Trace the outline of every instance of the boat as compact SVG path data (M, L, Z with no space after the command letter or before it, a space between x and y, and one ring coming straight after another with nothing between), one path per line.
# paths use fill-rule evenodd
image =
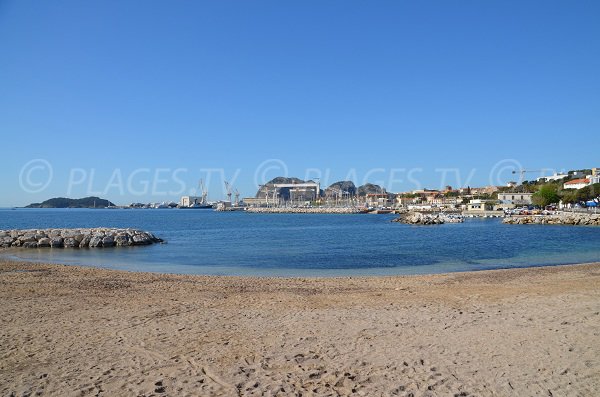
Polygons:
M214 205L206 203L205 204L199 203L194 203L189 206L185 207L180 207L178 208L189 209L212 209Z

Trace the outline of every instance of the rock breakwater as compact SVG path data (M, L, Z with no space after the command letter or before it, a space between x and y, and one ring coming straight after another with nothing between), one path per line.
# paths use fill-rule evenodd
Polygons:
M465 220L461 217L457 216L451 216L444 214L440 213L436 214L424 214L420 212L414 212L410 211L400 215L400 216L391 222L396 222L415 225L431 225L449 223L461 223Z
M559 214L547 215L536 215L514 216L505 217L502 223L511 224L538 224L561 225L577 225L600 226L600 214L582 213L557 213Z
M52 229L0 230L0 247L4 248L13 247L36 248L97 248L104 247L148 245L163 242L163 240L146 231L135 229L97 228L90 228L88 229Z

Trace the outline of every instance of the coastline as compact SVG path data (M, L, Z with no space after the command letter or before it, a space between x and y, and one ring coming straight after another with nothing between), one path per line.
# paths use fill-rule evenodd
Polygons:
M129 272L65 265L38 264L0 260L2 334L0 338L0 394L60 395L298 395L456 395L593 395L600 387L599 369L600 285L600 263L413 276L298 278L179 275Z

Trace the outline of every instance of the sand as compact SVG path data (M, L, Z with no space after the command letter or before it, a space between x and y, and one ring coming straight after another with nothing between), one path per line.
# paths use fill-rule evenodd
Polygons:
M68 266L1 261L0 270L0 395L97 396L393 396L600 396L600 264L402 277L297 279L184 276L135 273Z

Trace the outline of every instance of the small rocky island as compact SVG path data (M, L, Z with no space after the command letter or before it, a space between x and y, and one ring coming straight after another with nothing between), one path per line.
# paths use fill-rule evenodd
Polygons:
M102 199L98 197L92 196L78 199L74 199L59 197L46 200L41 203L33 203L26 206L25 208L104 208L108 207L115 206L115 204L106 199Z
M163 243L162 239L158 238L149 232L136 229L96 228L90 228L88 229L38 229L16 230L0 230L0 247L5 248L13 247L34 248L42 248L46 247L57 248L90 248L130 246L148 245L156 243Z

